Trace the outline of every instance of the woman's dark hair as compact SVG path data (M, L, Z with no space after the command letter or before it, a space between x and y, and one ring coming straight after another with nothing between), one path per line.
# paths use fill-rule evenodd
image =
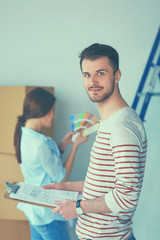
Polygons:
M23 114L19 116L18 117L17 123L15 128L14 137L14 145L17 159L20 164L21 162L20 142L21 140L21 127L24 126L27 119L36 118L40 118L44 116L50 111L54 104L56 99L51 93L43 88L37 87L39 88L35 88L26 94L23 105Z
M82 62L84 59L93 60L97 59L101 57L107 57L110 61L111 65L113 68L114 74L119 68L119 56L116 50L112 47L108 45L96 43L93 44L86 48L79 54L80 60L80 66L82 71Z

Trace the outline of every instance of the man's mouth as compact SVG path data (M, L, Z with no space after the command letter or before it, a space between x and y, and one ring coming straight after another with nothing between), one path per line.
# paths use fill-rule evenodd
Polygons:
M89 87L88 90L94 92L94 93L98 92L102 89L104 88L102 87Z

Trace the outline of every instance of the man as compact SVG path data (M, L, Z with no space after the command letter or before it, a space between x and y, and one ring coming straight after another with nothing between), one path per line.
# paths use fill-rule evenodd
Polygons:
M145 165L147 146L147 141L145 131L142 122L133 109L132 110L121 96L118 84L121 77L121 73L119 69L119 57L117 51L110 46L102 44L93 44L81 52L80 57L80 64L83 76L84 85L91 101L96 102L100 114L101 120L95 141L91 150L90 161L85 181L75 182L68 182L56 184L54 183L44 188L64 189L67 190L79 191L82 195L82 201L74 201L68 200L55 202L59 206L52 210L54 213L58 212L64 216L67 220L78 217L76 228L76 232L79 239L98 239L131 240L135 239L132 230L132 219L136 209L142 186Z

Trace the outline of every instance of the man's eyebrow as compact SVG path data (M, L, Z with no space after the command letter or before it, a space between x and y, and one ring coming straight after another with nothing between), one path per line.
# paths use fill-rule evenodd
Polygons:
M82 74L89 74L89 72L82 72Z
M96 72L105 71L107 72L107 69L100 69L96 70ZM89 72L82 72L82 74L89 74Z
M105 69L100 69L96 70L96 72L104 71L108 71Z

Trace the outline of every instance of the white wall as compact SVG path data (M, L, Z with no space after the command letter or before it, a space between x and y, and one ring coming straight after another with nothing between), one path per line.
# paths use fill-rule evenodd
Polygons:
M159 27L160 19L160 4L159 0L111 0L82 0L78 1L74 0L44 0L0 0L0 85L25 85L54 86L57 99L56 110L57 117L55 121L55 140L59 142L63 135L70 130L69 116L84 111L88 111L98 115L96 105L90 102L83 86L79 65L78 55L81 50L95 42L105 43L111 45L117 49L120 55L120 67L122 71L122 76L120 84L121 92L129 104L132 104L137 88L157 32ZM159 121L160 119L159 97L153 99L147 112L145 125L147 130L149 147L146 171L143 189L136 215L134 219L134 230L137 240L159 240L160 209L159 205L160 199L160 193L158 184L159 180L160 156L158 149L159 145L160 133ZM84 179L89 160L89 150L91 146L95 135L93 134L86 145L82 145L78 152L70 179L75 180Z

